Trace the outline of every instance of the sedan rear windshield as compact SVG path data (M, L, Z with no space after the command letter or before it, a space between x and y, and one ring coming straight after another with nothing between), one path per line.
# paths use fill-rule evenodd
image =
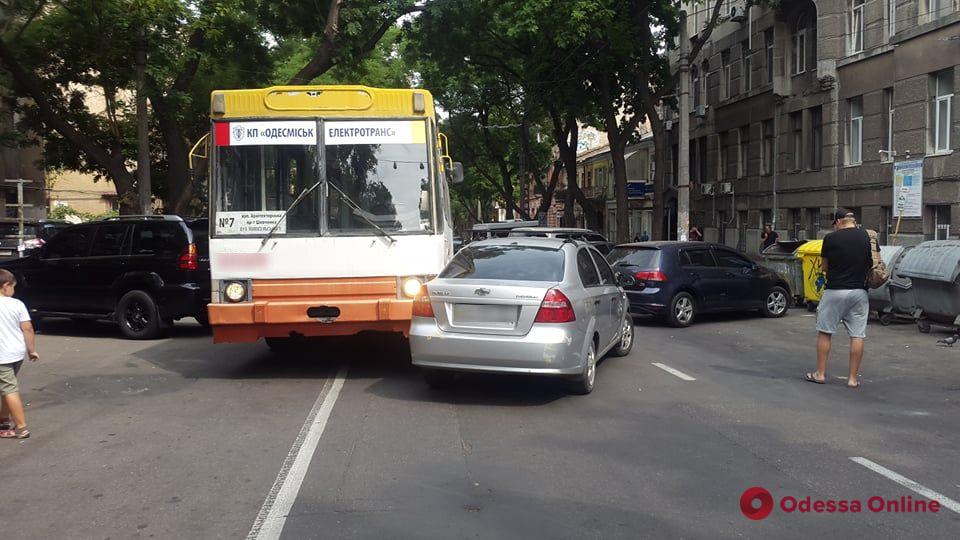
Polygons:
M439 276L440 278L457 279L476 279L562 282L564 270L564 253L558 249L528 246L502 245L494 246L470 246L460 251L447 266Z
M19 225L16 223L4 223L0 225L0 236L19 236ZM32 237L36 236L36 226L31 224L25 224L23 230L24 236Z
M659 267L660 261L660 250L654 249L642 248L616 247L607 255L607 259L612 266L635 266L641 268L655 268Z

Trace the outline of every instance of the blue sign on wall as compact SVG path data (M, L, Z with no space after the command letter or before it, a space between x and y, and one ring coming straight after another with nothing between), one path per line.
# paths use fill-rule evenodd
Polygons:
M649 196L652 192L652 187L650 183L640 181L642 182L627 182L627 192L628 198L643 198Z

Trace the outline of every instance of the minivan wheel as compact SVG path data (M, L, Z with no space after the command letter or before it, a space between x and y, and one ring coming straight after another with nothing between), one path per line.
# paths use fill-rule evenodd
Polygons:
M578 377L571 381L571 392L578 395L585 395L590 394L593 390L595 385L596 365L596 348L592 339L589 344L583 371Z
M686 292L679 292L671 300L667 316L667 320L670 325L674 327L687 327L691 325L696 315L696 303L692 295Z
M774 286L765 297L761 311L765 317L774 318L783 317L786 313L788 308L789 300L787 291L783 288L779 286Z
M152 339L159 336L161 329L161 321L156 302L146 291L134 290L123 295L118 302L116 310L116 318L123 335L129 339Z
M632 348L634 337L634 323L631 315L627 314L624 318L620 334L620 339L616 347L612 349L610 356L617 357L627 356Z

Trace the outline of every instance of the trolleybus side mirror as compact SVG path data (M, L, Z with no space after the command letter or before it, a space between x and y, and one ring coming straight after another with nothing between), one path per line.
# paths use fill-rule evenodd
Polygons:
M450 184L461 184L464 180L464 170L463 166L461 162L453 162L451 167L448 172L448 176Z

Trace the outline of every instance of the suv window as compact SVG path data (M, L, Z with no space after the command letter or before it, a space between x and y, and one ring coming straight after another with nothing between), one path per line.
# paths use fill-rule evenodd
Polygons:
M719 266L723 267L748 268L752 266L752 262L740 255L731 251L719 249L714 249L714 255Z
M439 278L458 279L480 279L526 281L544 281L557 282L562 281L564 270L564 253L556 249L530 246L502 245L491 246L468 246L460 251L440 274Z
M94 229L91 227L75 227L63 231L46 244L44 256L47 258L71 258L87 256L91 243Z
M129 226L125 224L115 223L117 224L105 224L98 227L90 254L92 256L116 256L121 255L124 242Z
M709 249L691 249L681 251L680 257L681 265L686 266L711 267L716 266L716 263L711 254Z
M577 264L579 276L584 287L590 287L600 285L600 278L590 255L586 249L581 249L577 255Z
M591 249L589 250L600 273L600 276L604 285L616 285L618 284L614 273L603 256L596 249Z
M132 255L154 254L165 256L177 256L185 249L187 242L186 235L179 223L172 223L168 222L158 223L149 222L135 224Z
M200 220L190 224L190 228L192 232L194 245L196 244L199 254L206 256L209 254L209 232L208 221L204 220Z

